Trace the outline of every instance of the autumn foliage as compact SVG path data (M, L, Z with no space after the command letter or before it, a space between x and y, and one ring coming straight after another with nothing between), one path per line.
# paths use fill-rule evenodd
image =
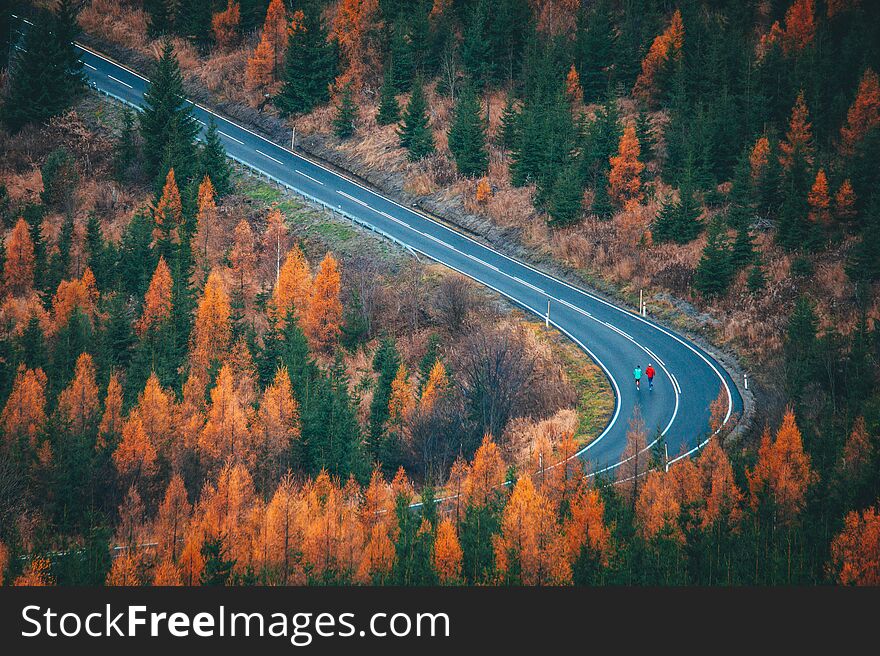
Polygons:
M610 157L611 170L609 174L609 180L608 191L613 201L622 207L630 201L638 202L642 199L641 180L641 174L644 169L644 164L639 160L640 148L634 125L628 125L625 129L619 143L618 154Z
M342 314L342 305L340 300L341 280L337 260L328 252L321 262L314 277L307 309L303 318L303 329L312 344L319 350L325 349L336 340L341 330Z
M846 123L841 127L840 139L842 152L848 156L852 155L858 145L872 129L880 126L880 83L878 83L878 76L872 69L867 68L860 82L856 97L848 111Z
M35 260L34 247L27 224L23 218L19 218L5 241L5 259L3 265L3 283L7 292L14 295L21 295L28 291L33 285Z
M673 14L669 25L664 32L655 38L641 65L641 71L636 81L633 94L648 102L656 92L655 85L657 74L670 62L677 61L680 57L684 42L684 28L680 11L676 10Z

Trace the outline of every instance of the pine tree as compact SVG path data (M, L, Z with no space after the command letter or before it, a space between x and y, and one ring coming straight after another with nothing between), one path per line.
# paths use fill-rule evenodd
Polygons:
M376 118L378 125L389 125L397 122L400 117L400 109L396 97L396 92L391 77L386 71L380 91L380 102Z
M595 215L602 220L606 220L612 217L614 210L608 191L608 185L607 178L603 173L598 177L594 191L593 200L590 209L591 213Z
M327 31L322 22L318 8L295 12L289 33L282 73L283 85L273 101L284 116L309 112L318 105L330 101L329 88L336 75L337 69L337 56L336 47L333 42L328 41Z
M763 268L760 263L755 263L750 270L747 279L747 287L750 294L756 295L762 291L766 285L766 279Z
M664 203L652 228L652 236L657 243L672 242L680 244L685 244L694 240L702 230L702 225L699 219L701 212L701 208L695 199L693 188L690 181L690 175L687 175L681 188L678 201Z
M206 52L212 43L212 23L214 0L188 0L177 5L175 19L175 30L180 36L184 37L194 44L202 53Z
M501 124L498 135L498 145L507 150L511 150L519 140L519 132L518 128L519 122L519 113L517 110L514 95L508 94L507 100L501 118Z
M575 223L580 217L583 204L583 186L580 169L577 165L571 165L557 177L550 200L548 211L550 218L548 222L552 227L563 227Z
M205 134L204 145L201 149L199 157L199 165L194 179L200 181L207 176L210 180L217 198L224 196L232 191L231 175L232 171L225 148L220 139L216 123L212 117Z
M717 221L710 225L708 240L695 273L693 287L706 298L716 298L722 296L726 293L732 279L734 271L724 225Z
M154 180L166 173L162 168L163 162L176 170L181 181L187 180L192 169L194 144L200 128L192 113L192 106L185 101L182 75L170 40L165 40L161 55L144 96L145 106L139 117L140 129L144 144L145 169L149 179Z
M59 7L58 14L41 11L26 34L23 50L14 59L11 65L11 76L5 101L0 109L0 119L11 131L16 132L28 123L43 123L66 110L84 91L86 86L81 64L75 52L72 40L77 34L76 22L69 1L65 0Z
M355 131L355 123L358 117L358 108L354 101L352 83L348 82L344 88L337 108L337 112L333 122L334 134L341 139L346 139L354 135Z
M114 178L119 182L126 182L131 180L133 169L139 158L139 152L135 122L135 115L133 111L126 108L123 114L123 124L120 136L114 145L113 172Z
M753 239L747 226L743 226L737 230L737 234L732 247L731 256L731 262L736 270L740 270L752 263L755 258L755 251Z
M860 239L854 247L849 257L846 269L848 275L852 281L858 284L869 284L880 279L880 194L875 194L870 207L866 213L865 225Z
M373 392L373 398L371 402L369 427L371 456L373 461L377 461L379 457L379 449L383 437L388 416L389 401L391 393L391 387L400 365L400 356L394 340L390 338L384 338L374 355L372 365L373 369L378 375Z
M401 127L397 130L401 146L405 147L409 152L408 158L412 161L417 161L433 153L435 149L434 141L427 114L427 102L421 80L417 80L413 83L411 96L403 115Z
M807 296L800 296L789 319L784 346L784 350L786 365L786 385L790 398L799 398L805 385L813 379L819 365L817 346L817 336L818 320L812 305Z
M406 33L405 25L397 23L392 26L391 31L389 49L389 59L386 69L386 74L390 79L394 89L398 93L405 93L409 91L412 85L415 72L415 67L413 59L411 40Z
M477 177L485 174L488 168L488 153L486 149L486 132L480 100L472 85L467 84L461 93L454 110L452 121L448 135L449 147L455 161L459 174L468 177Z
M148 16L148 33L150 37L155 38L170 32L173 27L174 19L174 14L167 0L144 0L143 7Z

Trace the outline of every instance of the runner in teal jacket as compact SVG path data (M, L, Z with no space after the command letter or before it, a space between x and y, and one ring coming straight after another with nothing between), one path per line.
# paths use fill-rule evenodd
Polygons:
M640 389L640 380L642 376L642 368L637 364L633 372L637 389Z

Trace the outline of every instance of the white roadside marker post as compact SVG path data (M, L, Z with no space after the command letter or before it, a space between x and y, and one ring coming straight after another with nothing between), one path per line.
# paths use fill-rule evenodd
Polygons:
M550 311L550 307L551 301L548 297L547 306L547 312L545 318L545 327L549 328Z

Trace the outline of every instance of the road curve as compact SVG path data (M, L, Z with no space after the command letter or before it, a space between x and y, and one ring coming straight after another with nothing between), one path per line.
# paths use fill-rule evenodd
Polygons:
M729 373L714 358L690 341L653 321L502 254L457 231L267 139L194 103L192 112L204 127L213 119L230 157L308 198L374 230L405 247L457 271L490 288L545 320L549 303L549 322L573 340L604 370L614 391L615 409L604 431L579 453L594 474L617 466L624 451L629 420L638 406L648 430L649 444L663 434L672 460L695 451L708 439L709 406L722 390L727 398L727 418L742 411L742 399ZM83 46L79 49L90 84L99 90L129 105L141 107L148 79ZM645 368L651 362L658 371L653 390L635 388L632 372L636 363Z

